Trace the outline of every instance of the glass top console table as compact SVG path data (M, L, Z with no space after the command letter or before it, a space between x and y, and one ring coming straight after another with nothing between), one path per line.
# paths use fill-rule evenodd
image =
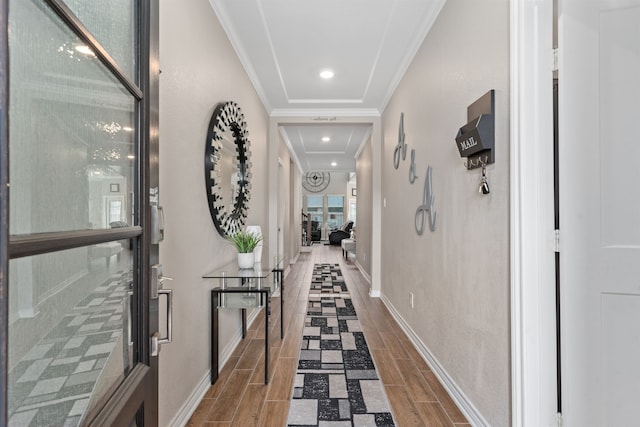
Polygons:
M281 338L285 337L282 323L283 313L284 270L281 266L281 261L276 258L271 266L265 263L255 265L250 269L240 269L235 261L221 267L202 276L204 278L218 280L218 284L211 289L211 385L217 381L219 366L219 338L218 330L219 326L218 311L222 309L240 309L242 324L242 339L246 337L246 309L264 308L265 316L265 354L264 358L265 368L265 384L268 384L269 370L269 317L270 313L269 304L270 297L279 290L280 296L280 326Z

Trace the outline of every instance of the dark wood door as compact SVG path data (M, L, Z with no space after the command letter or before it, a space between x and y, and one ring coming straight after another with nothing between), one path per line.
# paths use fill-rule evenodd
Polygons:
M1 425L37 426L42 425L157 426L158 358L152 354L151 337L158 328L158 302L150 293L150 269L158 260L158 245L151 240L151 212L158 200L158 70L152 64L158 64L158 2L122 0L0 0L0 224L0 314L4 327L0 332Z

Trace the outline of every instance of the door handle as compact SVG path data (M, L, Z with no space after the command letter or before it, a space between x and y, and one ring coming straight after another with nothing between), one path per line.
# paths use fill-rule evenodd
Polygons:
M167 344L172 342L172 316L173 294L173 289L161 289L157 291L159 295L167 295L166 316L166 322L167 320L166 329L167 333L166 337L160 337L158 340L158 344Z
M133 354L134 344L132 336L133 336L133 326L132 317L133 317L131 300L134 294L133 290L128 290L125 295L122 302L123 306L123 320L122 324L123 330L123 356L126 366L130 369L133 365Z
M167 344L172 342L172 316L173 294L173 290L169 289L159 289L158 292L158 297L161 295L167 295L166 326L167 334L165 337L161 337L159 332L155 332L151 337L151 356L154 357L158 356L160 351L160 346L163 344Z
M167 344L172 342L172 318L173 296L173 290L169 289L163 289L163 282L166 280L172 280L172 278L164 276L162 272L162 266L158 264L151 266L150 288L150 295L151 299L159 299L162 295L166 296L166 336L161 337L159 332L155 332L151 337L151 356L158 356L161 344Z

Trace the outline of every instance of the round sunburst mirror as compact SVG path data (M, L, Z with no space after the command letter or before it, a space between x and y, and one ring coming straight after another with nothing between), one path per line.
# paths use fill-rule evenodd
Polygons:
M250 195L250 145L246 123L240 107L234 102L229 101L217 104L210 120L205 147L205 181L209 210L216 229L223 237L232 235L241 229L245 223Z

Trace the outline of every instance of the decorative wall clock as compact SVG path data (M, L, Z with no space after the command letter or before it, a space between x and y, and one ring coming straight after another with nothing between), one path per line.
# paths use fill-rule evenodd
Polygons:
M235 234L245 223L250 195L250 144L247 127L243 114L239 106L234 102L229 101L217 104L210 120L205 147L205 181L209 210L216 229L223 237Z
M310 192L320 192L326 189L330 182L330 174L327 172L309 172L303 177L302 184L305 189Z

